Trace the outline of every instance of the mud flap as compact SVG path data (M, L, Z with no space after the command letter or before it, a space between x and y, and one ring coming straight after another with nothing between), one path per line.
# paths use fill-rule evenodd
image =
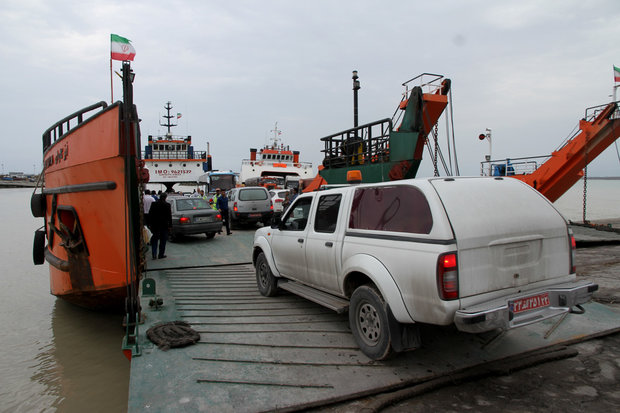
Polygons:
M404 324L400 323L396 320L388 306L387 305L388 325L391 337L391 342L393 350L397 352L403 352L401 351L412 350L421 347L421 339L418 324Z

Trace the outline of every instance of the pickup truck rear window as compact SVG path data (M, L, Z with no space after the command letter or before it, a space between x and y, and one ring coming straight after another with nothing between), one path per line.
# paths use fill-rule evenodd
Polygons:
M356 229L390 231L423 234L429 234L433 225L432 215L427 199L419 189L408 185L395 185L393 186L385 186L362 188L358 188L355 192L349 220L349 229Z

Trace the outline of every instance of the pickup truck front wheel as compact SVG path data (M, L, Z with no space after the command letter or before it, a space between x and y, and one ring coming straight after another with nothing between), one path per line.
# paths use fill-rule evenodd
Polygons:
M353 293L350 300L349 317L350 327L356 341L363 353L373 360L383 360L389 357L392 350L390 330L388 323L387 306L383 298L374 286L368 285L364 285L357 288Z
M278 288L277 285L277 280L271 271L265 255L261 252L257 257L256 266L256 275L257 285L259 292L264 296L269 297L276 296Z

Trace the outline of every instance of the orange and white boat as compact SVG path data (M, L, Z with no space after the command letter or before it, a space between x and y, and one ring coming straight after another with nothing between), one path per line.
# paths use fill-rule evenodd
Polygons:
M172 123L173 116L171 102L167 102L165 107L167 115L163 115L167 122L159 125L167 128L166 134L162 136L155 136L149 135L142 157L149 172L150 182L164 184L167 192L172 192L174 184L181 183L189 183L198 184L207 172L211 171L212 160L208 152L195 150L192 144L192 136L173 135L171 129L177 125ZM177 120L182 114L177 113Z
M273 136L270 143L259 150L252 148L250 151L250 159L243 159L239 176L239 182L248 186L257 185L253 182L264 180L278 180L277 187L284 187L288 181L292 182L313 177L312 167L312 163L308 162L301 162L299 159L300 152L290 150L290 147L283 144L280 138L281 132L278 128L276 123L273 131Z
M51 294L75 304L93 309L122 310L134 314L138 303L125 298L135 297L143 264L141 257L142 230L141 197L138 184L148 180L141 163L139 121L132 94L132 73L129 62L123 62L123 82L124 100L108 105L102 101L80 110L59 121L43 133L43 183L35 189L31 202L33 216L44 218L44 226L35 233L33 256L35 264L49 263Z

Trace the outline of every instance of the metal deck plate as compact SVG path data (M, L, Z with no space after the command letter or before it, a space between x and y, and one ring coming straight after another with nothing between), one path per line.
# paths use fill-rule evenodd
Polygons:
M156 271L148 274L157 281L158 295L164 296L164 307L158 311L148 310L148 296L142 300L148 322L139 330L143 356L133 358L131 366L129 412L153 411L257 412L274 410L286 411L354 398L417 383L481 364L556 344L579 340L620 328L620 318L618 312L597 303L588 304L586 315L569 315L546 340L544 335L554 327L555 319L513 330L492 340L491 335L479 336L459 333L452 328L425 327L422 332L423 348L399 355L386 362L375 362L365 357L357 348L349 329L347 314L341 315L286 292L274 298L262 297L257 291L253 267L249 265L225 266ZM144 332L155 323L174 320L188 321L201 335L201 341L192 347L161 351L146 339Z

